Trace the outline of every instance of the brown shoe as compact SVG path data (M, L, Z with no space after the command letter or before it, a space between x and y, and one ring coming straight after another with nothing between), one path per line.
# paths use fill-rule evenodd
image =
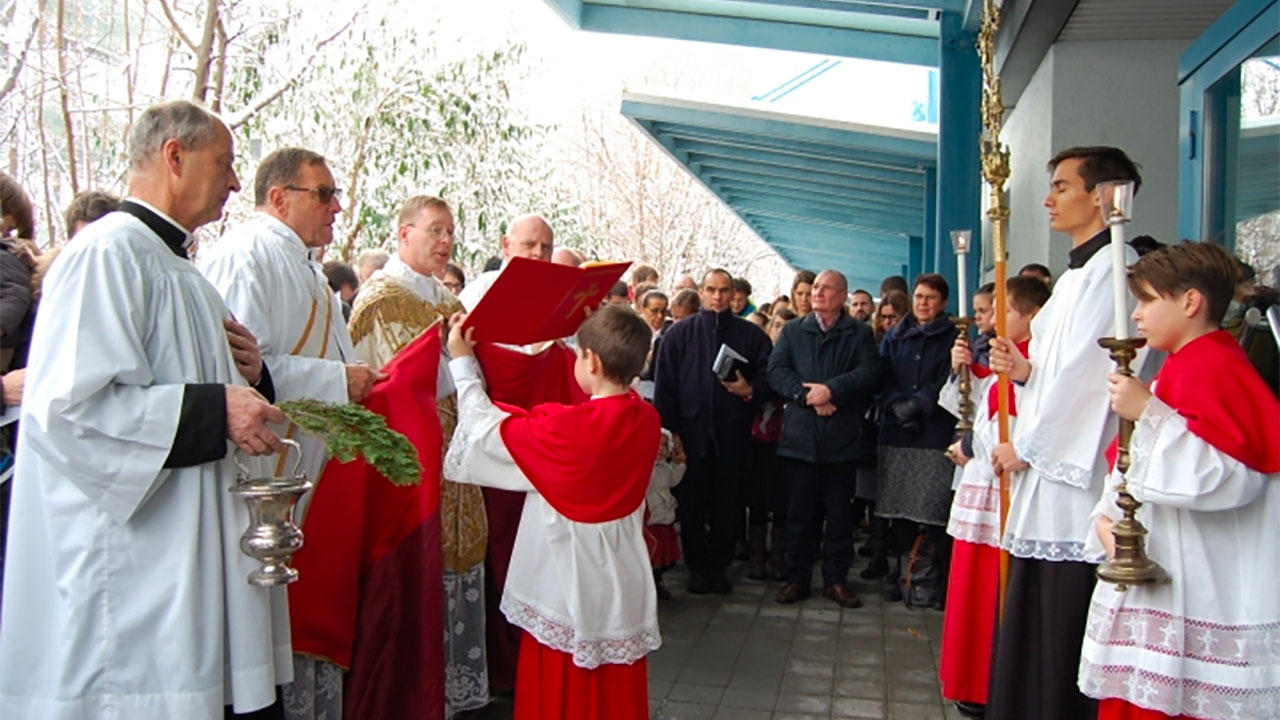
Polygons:
M833 584L825 587L823 591L823 596L835 602L842 607L850 609L858 608L862 606L862 601L843 584Z
M775 597L775 601L780 604L789 604L797 602L810 596L810 589L797 583L787 583L781 587Z

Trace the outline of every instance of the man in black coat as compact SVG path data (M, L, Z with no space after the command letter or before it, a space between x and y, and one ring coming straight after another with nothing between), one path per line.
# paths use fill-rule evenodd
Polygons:
M724 571L732 559L734 518L740 483L745 474L752 419L768 394L767 368L770 349L769 337L756 325L731 313L732 277L726 270L717 269L706 272L700 290L701 310L667 329L656 355L654 403L661 416L663 427L670 429L688 457L687 471L676 491L684 557L690 570L689 593L729 593L730 585ZM721 381L713 371L713 364L723 344L747 359L728 381Z
M791 491L787 525L787 582L775 596L778 603L793 603L809 595L816 529L825 514L826 521L822 544L823 595L845 608L858 608L862 602L846 587L846 577L853 560L853 517L851 503L854 486L859 434L867 408L871 404L880 375L878 350L870 327L846 313L843 304L847 291L846 277L831 269L818 274L812 286L812 313L785 326L769 358L770 385L786 400L778 455L785 459L785 470Z

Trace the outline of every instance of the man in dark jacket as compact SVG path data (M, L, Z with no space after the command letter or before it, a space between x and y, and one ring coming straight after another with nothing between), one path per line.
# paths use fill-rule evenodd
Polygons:
M823 595L845 608L858 608L862 603L846 586L846 576L853 561L853 520L851 502L855 478L854 466L862 420L873 397L880 374L877 347L870 327L844 312L843 302L847 292L847 281L841 273L829 269L819 274L812 285L812 314L785 326L769 359L769 377L771 385L786 401L778 455L786 460L785 470L791 490L787 531L787 582L775 596L778 603L793 603L809 595L816 529L825 513L826 523L822 543Z
M771 345L767 335L753 323L733 315L731 308L732 277L726 270L714 269L705 274L700 292L702 310L666 330L656 358L654 400L665 428L670 429L688 457L686 475L676 490L683 551L690 571L689 593L729 593L730 585L724 571L732 559L734 520L740 481L745 474L752 419L768 394L767 364ZM728 381L721 381L712 369L722 344L747 359Z

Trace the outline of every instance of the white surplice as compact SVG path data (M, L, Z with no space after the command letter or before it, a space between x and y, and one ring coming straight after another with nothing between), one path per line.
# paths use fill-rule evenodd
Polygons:
M188 261L179 257L137 218L117 211L87 227L60 256L45 281L42 304L33 335L14 482L0 644L0 716L7 720L83 720L87 718L218 720L227 702L243 713L274 702L275 686L291 679L288 615L284 588L250 587L246 578L259 564L239 551L238 541L249 522L244 502L228 492L235 474L229 459L178 469L163 469L176 433L185 383L245 384L236 370L221 321L228 313L218 293Z
M449 365L458 388L459 424L445 460L445 475L458 482L527 493L500 607L506 618L546 647L571 655L576 666L591 670L602 664L632 664L660 646L655 589L643 529L644 504L623 518L596 524L570 521L543 498L515 462L501 437L500 427L509 414L494 406L485 392L479 366L472 356L453 359Z
M998 416L992 417L989 412L989 391L998 380L998 375L992 374L985 378L973 378L970 395L974 403L972 439L973 456L957 473L958 477L947 527L948 534L959 540L999 548L999 510L1000 506L999 481L991 463L991 453L999 441ZM953 376L940 392L938 406L960 418L958 378ZM1011 433L1017 418L1010 416ZM1010 384L1010 398L1014 398L1014 384Z
M1094 590L1079 668L1080 691L1097 698L1122 698L1135 705L1173 715L1228 720L1280 718L1280 474L1265 474L1250 468L1189 431L1185 418L1154 395L1136 424L1131 441L1131 465L1127 473L1129 491L1142 503L1136 516L1149 531L1145 544L1149 557L1171 573L1172 583L1117 589L1111 584L1099 583ZM1093 520L1104 513L1114 519L1121 516L1111 487L1098 504ZM1088 551L1101 555L1101 544L1091 531Z
M1110 408L1107 377L1114 367L1107 351L1098 345L1097 338L1113 336L1112 261L1108 247L1101 248L1080 268L1068 270L1056 282L1052 296L1032 321L1029 355L1033 370L1025 386L1017 390L1018 423L1011 433L1016 454L1031 466L1012 475L1010 504L1003 546L1016 557L1054 561L1083 561L1091 511L1101 494L1108 468L1104 450L1117 433L1117 422ZM1135 371L1142 368L1147 353L1142 349L1133 364ZM1133 249L1126 248L1128 264L1137 259ZM1130 337L1136 335L1130 321Z
M217 289L234 317L256 336L264 363L269 367L277 401L309 399L338 404L348 403L345 364L354 358L351 340L343 319L340 301L330 290L321 266L311 259L309 250L293 230L272 216L260 212L222 237L214 246L201 254L200 270ZM316 482L328 456L323 441L290 425L273 429L300 442L303 449L303 470L310 480ZM279 461L271 474L283 474ZM300 518L305 509L305 502L299 508Z

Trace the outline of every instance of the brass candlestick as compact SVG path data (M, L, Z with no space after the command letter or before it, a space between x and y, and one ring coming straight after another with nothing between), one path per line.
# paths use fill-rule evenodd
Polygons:
M1147 585L1168 581L1167 573L1146 555L1143 538L1148 532L1136 518L1136 511L1142 505L1127 491L1127 483L1124 476L1130 465L1129 444L1135 422L1121 417L1119 421L1116 468L1120 475L1117 504L1123 512L1123 518L1113 526L1112 533L1115 539L1115 555L1098 567L1097 574L1099 579L1116 585L1117 591L1125 591L1131 585ZM1133 376L1130 364L1136 356L1137 350L1146 344L1143 338L1122 339L1112 338L1100 338L1097 343L1108 350L1119 374Z
M957 371L958 385L960 395L959 406L960 418L955 428L957 438L973 429L974 402L971 397L971 375L969 367L965 365ZM964 337L967 343L971 319L966 317L957 317L952 319L952 323L958 330L960 337Z

